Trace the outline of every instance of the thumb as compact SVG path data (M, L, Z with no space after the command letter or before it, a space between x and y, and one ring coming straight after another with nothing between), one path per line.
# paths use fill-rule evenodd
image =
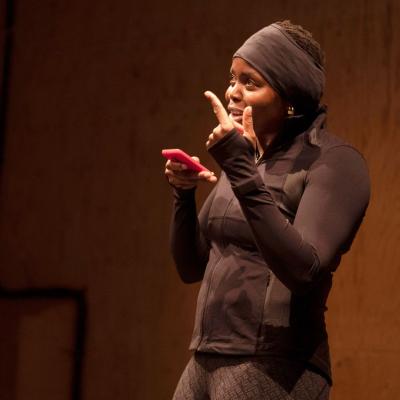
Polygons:
M242 120L243 128L244 132L255 136L254 128L253 123L252 107L251 106L247 106L244 111Z
M239 134L243 134L244 132L243 125L232 119L233 124L236 129L237 130Z
M254 147L256 147L257 138L255 133L253 123L252 108L253 107L250 106L246 107L243 113L242 124L243 122L243 129L244 131L243 136L250 140Z

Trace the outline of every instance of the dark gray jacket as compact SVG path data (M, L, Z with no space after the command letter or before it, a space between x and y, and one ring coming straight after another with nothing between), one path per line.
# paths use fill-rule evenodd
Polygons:
M205 202L197 218L194 190L175 190L174 212L171 227L171 248L179 273L184 282L202 281L198 299L194 330L190 350L231 354L256 354L284 357L311 363L330 379L330 363L324 316L326 300L332 284L332 274L336 269L344 252L348 251L364 215L369 201L370 189L367 167L359 152L339 138L328 133L325 128L326 115L323 111L305 131L283 135L281 140L264 153L256 165L252 145L234 130L208 150L223 170L218 183Z

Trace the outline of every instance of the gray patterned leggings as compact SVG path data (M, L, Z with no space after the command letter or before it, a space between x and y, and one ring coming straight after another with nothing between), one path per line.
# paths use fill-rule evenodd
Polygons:
M173 400L286 400L328 400L330 387L326 379L317 373L307 369L303 365L286 360L252 356L234 356L200 353L195 353L189 361L179 381L174 394Z

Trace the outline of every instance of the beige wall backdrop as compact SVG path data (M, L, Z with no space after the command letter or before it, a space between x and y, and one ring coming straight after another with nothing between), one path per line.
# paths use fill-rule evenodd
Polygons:
M188 349L198 285L185 285L178 280L168 249L168 228L172 196L163 176L162 147L180 147L201 157L205 164L214 166L203 145L215 122L202 93L208 88L223 96L232 53L252 32L276 20L288 18L310 29L325 48L327 59L327 86L324 100L329 106L331 131L348 140L362 151L369 164L372 181L372 197L367 216L350 253L344 259L334 279L334 287L329 302L328 320L335 381L332 400L384 400L397 398L400 388L398 377L400 366L399 215L400 37L400 3L396 0L303 0L170 2L47 0L15 0L14 41L0 205L0 285L10 291L56 287L84 291L87 303L87 324L81 397L86 400L169 399L189 356ZM70 399L70 377L72 373L74 308L68 301L0 299L1 343L0 381L5 400ZM202 200L211 187L203 186L198 193Z

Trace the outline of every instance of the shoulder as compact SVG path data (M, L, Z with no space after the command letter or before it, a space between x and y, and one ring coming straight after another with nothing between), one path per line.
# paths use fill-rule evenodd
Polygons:
M318 181L322 184L327 184L352 187L364 192L367 197L369 197L370 187L370 181L368 167L365 159L361 152L348 142L341 138L333 134L329 133L325 128L317 132L310 132L309 139L310 144L317 147L319 151L319 156L310 169L308 176L308 182L313 181Z
M342 138L334 134L329 132L325 129L313 129L307 134L307 139L310 144L319 148L320 155L318 159L318 163L325 162L334 163L338 163L338 167L344 163L353 163L363 169L368 170L365 158L361 152L355 147L353 145Z

